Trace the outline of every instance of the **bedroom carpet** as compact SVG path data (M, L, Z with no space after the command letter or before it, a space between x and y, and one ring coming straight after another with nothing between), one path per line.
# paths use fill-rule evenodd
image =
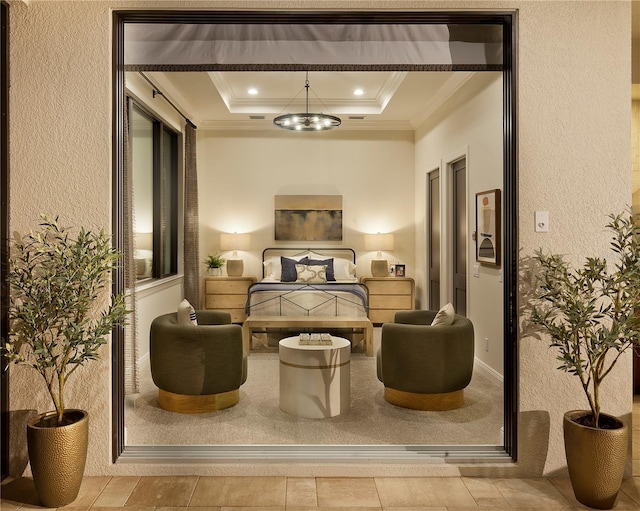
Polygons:
M277 351L252 352L249 358L247 382L240 388L240 401L235 407L212 413L193 415L178 414L159 409L158 394L149 374L142 376L141 393L128 396L125 417L127 445L297 445L502 445L503 407L503 391L501 383L479 371L475 371L471 383L465 391L465 405L460 409L443 412L416 411L397 407L386 402L383 397L383 386L376 377L376 359L355 350L351 356L351 410L336 417L321 419L308 419L291 416L279 409L279 360Z

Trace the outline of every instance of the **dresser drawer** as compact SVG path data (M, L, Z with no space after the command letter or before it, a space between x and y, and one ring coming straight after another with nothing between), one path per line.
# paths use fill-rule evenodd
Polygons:
M252 276L228 277L205 277L201 286L202 292L202 308L205 310L216 310L230 312L232 323L241 323L246 319L245 308L249 287L256 282L256 278Z
M221 295L218 294L214 295L205 295L205 309L244 309L246 301L246 295Z
M413 282L408 280L397 280L394 278L390 278L383 280L367 280L366 284L369 290L370 295L380 294L389 295L411 295Z
M411 309L413 308L411 295L369 295L369 305L370 309Z
M393 322L396 310L370 310L369 318L373 324L386 323Z
M248 288L252 282L245 280L205 280L205 294L241 294L246 296Z
M377 277L362 277L361 282L366 285L369 291L369 317L372 323L379 324L393 322L394 318L396 312L402 310L413 310L415 306L415 288L414 280L410 278L399 278L391 277L387 278Z
M243 322L246 318L246 315L244 309L229 309L228 311L231 315L231 319L232 323L239 323Z

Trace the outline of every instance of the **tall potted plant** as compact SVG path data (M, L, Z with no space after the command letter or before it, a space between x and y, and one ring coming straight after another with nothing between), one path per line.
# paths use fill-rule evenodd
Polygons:
M102 230L94 232L81 228L75 236L59 225L58 220L42 216L39 230L16 238L12 243L9 271L7 277L11 290L9 308L10 332L2 347L10 361L34 368L44 382L52 401L54 410L37 416L27 426L28 451L34 481L41 503L48 507L58 507L71 503L77 496L85 467L88 439L88 416L86 411L67 408L65 390L70 377L83 365L98 358L100 348L115 324L123 324L127 313L123 296L113 296L109 301L104 294L110 282L110 275L121 256L111 245L110 237Z
M550 334L550 346L558 351L559 370L567 372L577 378L589 405L589 409L568 411L564 416L563 427L568 470L576 498L585 505L600 509L610 509L614 505L623 477L628 447L628 428L620 419L601 412L601 383L611 372L627 349L640 342L640 225L629 211L616 215L609 215L608 229L611 233L610 246L614 256L609 262L602 258L587 257L581 268L572 268L561 255L546 254L539 250L534 257L541 269L539 273L539 295L531 310L531 321Z

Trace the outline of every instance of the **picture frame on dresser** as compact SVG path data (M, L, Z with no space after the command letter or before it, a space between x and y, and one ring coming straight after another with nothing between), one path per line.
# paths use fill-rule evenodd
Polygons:
M405 277L405 265L403 264L395 264L394 269L395 277Z

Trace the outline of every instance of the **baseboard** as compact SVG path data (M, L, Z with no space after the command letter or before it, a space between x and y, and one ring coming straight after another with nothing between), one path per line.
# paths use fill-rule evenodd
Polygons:
M501 384L505 383L504 382L504 376L491 367L481 360L475 357L475 364L474 369L477 370L487 377L494 379Z

